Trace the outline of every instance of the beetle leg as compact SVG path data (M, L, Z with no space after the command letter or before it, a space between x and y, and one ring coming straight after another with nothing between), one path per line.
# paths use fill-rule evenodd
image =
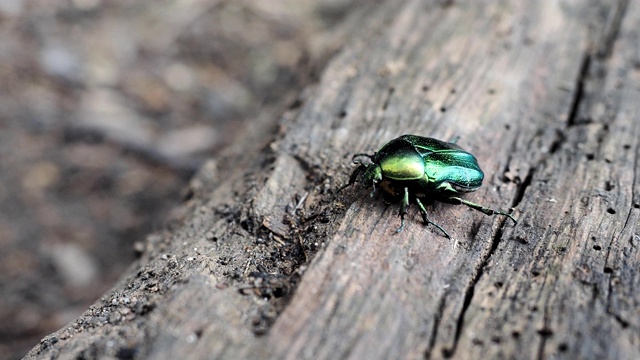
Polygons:
M451 142L449 143L456 144L460 137L461 136L456 135L454 136L453 136L451 140L448 141Z
M431 224L438 228L438 229L442 231L447 238L451 239L450 235L438 224L433 222L429 220L426 209L425 208L420 200L416 197L416 202L419 208L422 215L423 220L425 224L426 225Z
M363 165L360 165L353 171L347 184L344 185L337 190L337 193L341 192L344 189L352 185L356 182L358 176L363 170Z
M400 211L401 223L400 227L396 230L396 234L397 233L401 232L404 227L404 217L407 212L407 208L409 205L409 194L408 189L406 186L404 189L404 193L400 207Z
M511 219L515 224L517 221L511 214L497 210L494 210L472 202L463 199L458 197L450 197L449 200L453 200L463 204L471 208L479 211L487 215L501 215L506 216Z

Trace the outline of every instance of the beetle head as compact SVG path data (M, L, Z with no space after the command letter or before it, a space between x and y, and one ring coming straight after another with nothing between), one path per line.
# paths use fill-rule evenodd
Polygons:
M352 162L358 166L351 175L348 183L336 190L339 192L358 181L367 186L375 187L376 184L382 180L382 172L380 167L374 160L375 155L363 154L356 154L353 158ZM359 157L365 157L370 160L366 162L356 159Z
M374 186L382 180L382 172L380 166L375 161L375 155L363 154L356 154L353 159L353 163L359 165L357 172L362 173L361 182L366 186ZM369 161L365 162L357 159L357 157L365 157L369 159Z
M382 180L382 173L381 169L379 165L375 163L365 164L361 164L362 167L364 167L364 173L362 177L363 183L367 186L374 186Z

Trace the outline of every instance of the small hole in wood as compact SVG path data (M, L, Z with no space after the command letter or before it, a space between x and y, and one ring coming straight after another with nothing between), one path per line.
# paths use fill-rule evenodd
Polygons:
M338 115L340 118L344 118L348 115L347 114L346 110L342 110Z
M289 105L289 109L295 109L300 108L303 104L303 103L302 99L298 99L300 98L296 99Z
M535 277L540 275L540 272L537 270L531 270L531 274Z
M594 245L593 248L595 250L600 251L602 249L601 246L598 245Z
M135 348L127 347L123 347L119 348L116 354L116 358L124 359L135 358L137 354L137 352Z
M549 337L553 335L553 331L551 329L547 328L543 328L539 330L538 329L537 333L542 336L545 337Z
M612 214L616 214L616 211L612 208L608 208L607 211L607 213Z
M185 202L189 201L190 200L195 196L195 192L194 189L190 188L189 188L183 196L182 201Z
M443 107L440 108L440 111L444 113L445 112L447 111L447 108L443 106Z
M612 191L610 190L614 189L615 185L611 182L610 181L606 181L605 184L605 190L608 191Z
M603 269L604 273L609 274L613 272L612 268L610 267L606 267Z
M568 349L568 345L565 343L561 343L560 345L559 343L558 350L561 352L566 352Z
M623 144L623 149L628 150L632 147L631 146L630 144L625 144L624 146Z
M620 321L621 325L623 329L625 329L629 327L629 323L627 321L621 320Z
M241 228L245 230L250 232L252 227L249 221L245 219L246 220L242 220L240 223Z
M595 154L590 153L586 154L587 161L588 160L594 160L595 156L593 155Z

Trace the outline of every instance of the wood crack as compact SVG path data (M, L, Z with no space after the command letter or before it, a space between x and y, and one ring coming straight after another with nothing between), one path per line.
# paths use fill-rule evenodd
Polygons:
M490 248L486 255L482 258L481 265L475 273L465 291L465 293L462 308L456 322L456 328L454 342L452 348L443 350L443 356L447 358L452 358L455 354L459 340L461 336L463 328L464 318L473 298L475 292L475 288L484 273L484 270L488 263L490 258L491 258L497 249L503 235L503 230L507 219L502 219L500 225L492 239ZM532 176L533 168L527 177L529 179L528 183L525 187L531 182L530 177ZM434 332L434 339L436 335ZM527 182L526 180L523 184Z
M445 292L439 301L437 311L434 315L434 322L432 330L432 334L429 340L429 344L427 349L425 353L425 359L430 359L437 338L439 326L443 316L445 307L446 300L448 293L446 290Z
M615 9L613 15L610 19L610 24L605 25L605 33L599 44L600 45L596 53L597 59L605 59L610 57L613 51L613 46L622 26L622 22L627 11L628 5L628 0L622 0Z
M616 277L620 276L614 271L613 265L609 265L612 245L616 240L620 243L624 242L624 237L629 236L630 247L634 248L633 239L635 232L635 230L630 231L631 235L627 233L629 226L635 226L632 222L633 213L638 210L637 209L634 204L636 197L636 187L632 185L637 184L638 178L638 169L639 163L638 156L640 148L636 145L633 175L631 194L631 203L624 226L618 235L612 239L612 243L608 247L606 256L604 272L608 279L607 283L608 287L606 313L612 317L623 329L628 327L630 323L622 318L619 314L612 311L613 307L611 306L613 293L613 283Z
M524 197L526 190L530 186L532 181L533 175L536 170L540 165L539 163L535 166L530 168L524 180L519 184L517 186L514 198L511 204L511 208L514 208L518 206Z
M590 50L587 50L583 56L578 77L575 82L575 87L567 121L567 127L570 128L579 124L584 124L592 121L589 119L577 119L579 111L584 95L584 83L588 77L591 60Z

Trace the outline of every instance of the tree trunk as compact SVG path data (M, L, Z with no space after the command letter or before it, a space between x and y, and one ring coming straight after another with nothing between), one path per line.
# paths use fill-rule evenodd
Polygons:
M640 358L640 191L640 121L640 2L504 1L481 5L477 2L386 1L356 20L359 28L327 67L317 84L305 90L298 101L280 116L275 132L268 121L257 121L223 158L210 162L192 182L193 197L182 207L181 220L165 231L148 236L145 252L115 287L72 324L47 337L28 354L27 359L56 357L191 358L387 359L392 358L563 358L625 359ZM463 206L438 203L427 207L430 219L444 227L452 238L448 240L436 227L423 225L416 206L410 207L404 231L396 234L398 205L367 196L371 189L355 186L336 194L336 189L348 181L353 153L373 152L390 139L406 133L444 139L460 136L459 145L476 155L485 173L484 187L464 198L495 209L515 208L516 224L501 216L487 216Z

